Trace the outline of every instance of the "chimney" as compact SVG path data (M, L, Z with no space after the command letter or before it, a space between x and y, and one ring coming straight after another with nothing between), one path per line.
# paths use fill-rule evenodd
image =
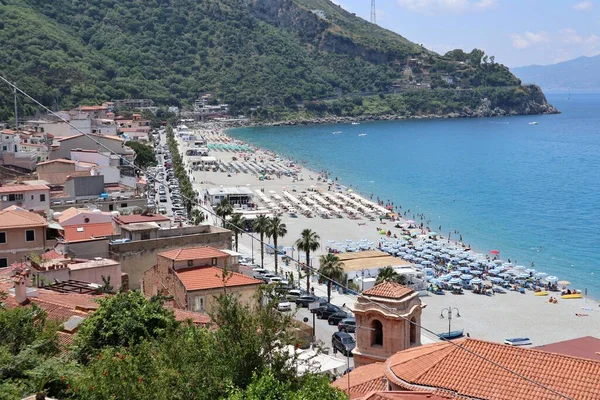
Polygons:
M26 278L25 273L19 272L13 278L15 295L15 299L19 305L24 305L27 301L27 289Z

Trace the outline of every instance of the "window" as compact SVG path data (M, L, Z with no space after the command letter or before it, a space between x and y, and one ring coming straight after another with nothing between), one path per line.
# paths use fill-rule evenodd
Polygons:
M372 338L371 343L372 346L383 346L383 328L382 323L378 320L373 320L371 324L371 334Z
M9 194L8 197L8 201L22 201L24 198L23 194Z
M200 296L196 296L194 299L193 306L193 311L198 312L204 311L204 297Z
M148 232L143 232L141 235L141 240L150 240L150 233Z
M0 268L7 268L8 266L8 262L7 258L0 258Z
M31 200L34 200L34 196L33 193L31 196Z
M0 244L5 244L7 242L6 233L7 232L0 232Z
M31 242L35 241L35 231L33 230L26 230L25 233L25 238L26 242Z
M411 346L416 344L417 340L417 336L416 332L417 328L416 325L416 321L414 317L409 321L411 321L410 326L410 344Z
M82 227L77 227L76 230L78 232L84 232L84 228Z
M46 197L45 194L40 194L40 202L44 202L46 201Z
M190 267L192 267L194 263L193 264L193 260L188 260L187 262L187 266Z
M3 146L3 151L7 151L7 146Z
M217 265L217 258L212 258L211 263L213 266Z

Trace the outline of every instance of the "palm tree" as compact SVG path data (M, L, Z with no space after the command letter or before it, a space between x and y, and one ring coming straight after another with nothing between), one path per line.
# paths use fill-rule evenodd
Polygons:
M326 280L327 286L328 303L331 299L331 289L333 281L340 282L344 277L344 272L343 265L339 258L333 254L329 253L320 257L320 266L319 271L321 278L321 282Z
M406 279L404 275L398 274L391 266L387 266L379 269L377 278L376 285L385 282L393 282L401 284L404 284Z
M310 263L310 253L315 251L320 248L320 236L315 232L310 229L304 229L301 233L300 237L295 243L296 248L297 246L298 251L304 251L306 256L307 274L306 276L307 280L307 291L310 291L310 278L311 274Z
M195 225L199 225L201 223L205 220L205 216L203 212L200 210L196 208L197 209L193 209L190 216L191 216L192 223Z
M226 225L226 217L231 214L233 213L233 208L231 204L227 199L224 199L219 202L215 208L215 213L221 218L222 222L222 226L225 227Z
M273 238L273 243L275 250L275 274L279 273L278 272L278 238L283 238L287 233L287 228L278 215L269 220L269 225L267 231L267 236Z
M235 236L235 247L236 253L238 250L238 238L240 233L244 232L244 228L246 221L242 214L238 213L233 213L227 223L227 228L234 232Z
M254 231L260 234L260 244L261 264L261 268L264 268L264 236L268 231L268 229L270 222L269 218L264 215L259 215L254 221L252 227Z

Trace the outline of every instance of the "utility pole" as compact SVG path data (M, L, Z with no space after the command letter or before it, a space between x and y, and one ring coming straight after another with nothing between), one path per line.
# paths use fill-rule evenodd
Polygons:
M373 24L376 24L376 0L371 0L371 18L370 22Z
M15 118L15 130L18 130L18 115L17 96L17 91L16 87L13 88L14 94L14 100Z

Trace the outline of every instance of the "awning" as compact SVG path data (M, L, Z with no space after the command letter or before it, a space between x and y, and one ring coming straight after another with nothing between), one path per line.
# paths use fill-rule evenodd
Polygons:
M60 230L64 230L64 229L61 225L56 222L51 222L50 224L49 222L48 228L51 229Z

